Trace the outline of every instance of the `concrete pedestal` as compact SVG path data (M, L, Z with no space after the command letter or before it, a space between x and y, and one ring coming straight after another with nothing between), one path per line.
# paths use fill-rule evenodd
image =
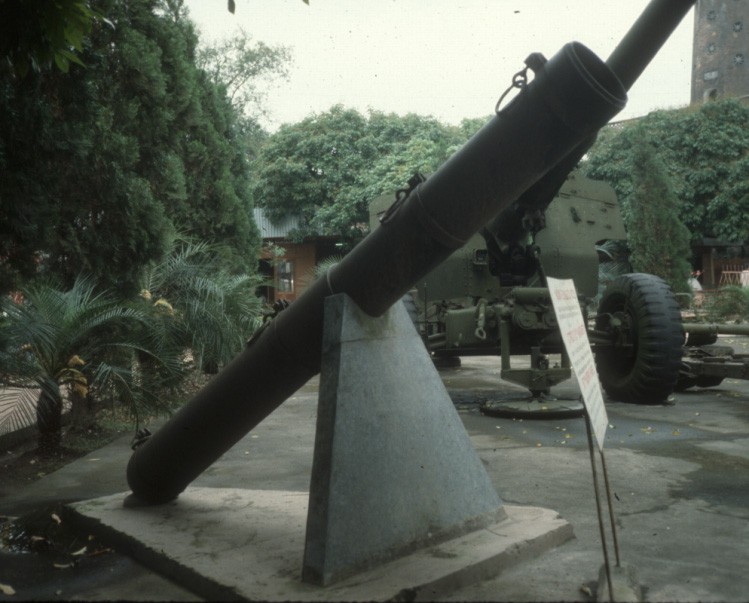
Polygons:
M423 547L475 530L506 518L502 504L472 444L448 394L403 304L397 304L379 319L363 313L349 297L342 294L326 298L318 414L303 573L305 581L324 585Z

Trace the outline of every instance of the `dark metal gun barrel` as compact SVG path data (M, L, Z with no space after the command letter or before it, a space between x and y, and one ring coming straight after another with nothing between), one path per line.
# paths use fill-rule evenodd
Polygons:
M732 335L749 336L749 324L709 323L683 323L683 329L687 334L706 335Z
M696 0L652 0L608 58L606 62L609 67L617 76L626 90L628 91L682 20L688 11L696 4Z
M324 298L334 293L347 293L367 314L380 316L414 284L467 240L475 232L585 142L625 105L626 93L619 80L605 64L580 43L570 43L557 53L537 74L533 81L425 182L415 188L401 204L392 210L383 224L355 248L326 277L320 279L254 339L252 343L150 439L136 449L127 467L127 479L136 499L149 505L171 500L257 424L320 370ZM670 0L653 0L662 5ZM624 55L616 61L626 62Z

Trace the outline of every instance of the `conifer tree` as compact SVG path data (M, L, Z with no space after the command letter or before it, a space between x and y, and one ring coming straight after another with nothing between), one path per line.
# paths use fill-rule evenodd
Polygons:
M636 129L631 132L632 172L633 191L627 228L629 246L632 251L631 262L636 271L654 274L664 279L675 292L689 292L688 280L690 273L690 238L688 230L679 217L678 211L679 203L665 167L652 146L648 143L640 130Z
M0 78L0 293L13 288L42 269L53 273L69 286L80 272L91 274L101 286L126 294L132 294L146 265L163 257L175 232L218 246L226 268L238 272L254 272L259 238L253 219L244 127L222 85L215 82L196 64L198 37L179 0L102 0L95 5L108 18L94 23L80 55L86 65L62 72L29 73L23 79Z

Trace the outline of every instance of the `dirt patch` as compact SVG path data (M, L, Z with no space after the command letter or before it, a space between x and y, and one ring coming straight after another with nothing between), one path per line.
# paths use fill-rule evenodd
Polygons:
M63 440L64 444L60 449L50 454L41 454L37 448L35 439L29 440L4 451L0 459L0 491L7 491L27 485L59 469L69 463L111 442L122 434L132 430L132 428L121 426L115 427L97 427L81 434L65 435Z

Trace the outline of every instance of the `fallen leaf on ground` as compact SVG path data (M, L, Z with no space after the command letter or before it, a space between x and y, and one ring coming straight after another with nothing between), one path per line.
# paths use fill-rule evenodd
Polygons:
M651 433L655 431L655 429L650 426L646 426L648 427L641 428L641 432L642 431L645 433Z
M87 550L87 546L85 546L80 549L76 551L71 553L72 556L76 556L83 555Z
M12 586L5 584L0 583L0 591L2 594L11 596L16 594L16 592L13 588Z
M56 569L67 569L72 567L76 564L72 562L71 563L63 564L57 563L53 563L53 567Z
M672 435L676 436L680 436L681 434L681 433L679 429L675 429L674 431L673 429Z
M51 517L58 525L62 523L61 519L56 513L52 513L51 516Z

